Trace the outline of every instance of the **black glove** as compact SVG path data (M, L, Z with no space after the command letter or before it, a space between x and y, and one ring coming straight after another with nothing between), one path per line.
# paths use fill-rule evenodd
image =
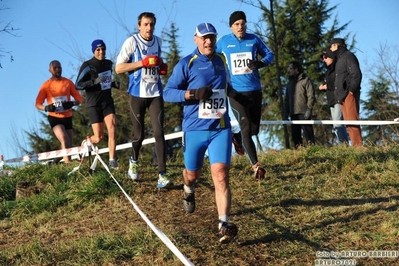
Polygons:
M50 105L45 106L44 110L47 112L54 112L56 110L56 106L53 104L48 104Z
M263 61L255 60L250 60L248 64L248 68L252 70L255 70L266 66L266 65Z
M116 89L120 89L120 82L118 81L113 81L111 85L111 87Z
M304 115L305 120L307 120L311 118L311 110L309 109L307 109Z
M63 102L62 105L65 110L69 109L73 107L75 105L73 101L65 101L67 102Z
M212 86L213 85L207 85L207 86L199 88L200 89L193 89L189 90L189 99L192 100L207 100L213 95Z
M248 96L236 91L237 90L232 89L228 92L228 96L236 101L243 106L243 107L248 108L252 107L254 104L254 102L252 98Z
M90 72L91 80L94 86L95 85L101 83L101 78L98 74L96 68L92 66L90 66Z
M98 76L98 77L93 80L92 79L93 85L97 85L97 84L101 83L101 77Z

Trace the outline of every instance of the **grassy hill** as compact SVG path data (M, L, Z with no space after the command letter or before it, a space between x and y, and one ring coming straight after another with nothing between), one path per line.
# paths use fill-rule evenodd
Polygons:
M393 144L388 146L355 148L345 146L326 148L316 146L298 150L271 151L260 155L260 160L267 168L267 180L255 182L247 157L234 156L231 170L232 208L231 221L237 224L239 232L235 241L227 245L219 245L217 234L217 216L212 182L207 164L196 190L197 210L192 214L187 214L183 211L181 172L183 165L182 159L168 163L168 172L175 180L175 188L157 191L156 186L157 174L155 166L143 162L141 182L134 182L126 178L126 160L120 160L121 170L113 172L115 178L149 219L159 228L194 265L312 265L342 256L358 265L399 265L398 253L379 253L371 251L399 251L398 237L399 233L399 171L398 167L399 145ZM107 172L99 165L94 173L90 174L87 161L75 174L67 175L78 162L67 165L48 166L35 164L16 170L14 176L0 176L0 265L183 265L180 261L146 224ZM24 180L34 195L23 199L15 200L16 185Z

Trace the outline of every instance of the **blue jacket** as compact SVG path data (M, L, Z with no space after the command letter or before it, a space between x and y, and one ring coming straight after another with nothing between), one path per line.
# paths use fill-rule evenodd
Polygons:
M184 115L182 128L184 132L195 130L215 130L223 128L230 128L230 119L228 113L228 109L227 92L232 89L230 82L226 63L222 54L215 53L210 60L207 56L200 54L196 48L193 53L181 59L174 68L172 74L167 83L164 90L163 97L166 102L184 102ZM187 90L198 89L211 84L214 91L218 89L224 92L225 96L223 102L213 104L223 104L225 111L218 119L207 119L199 118L200 114L200 101L196 100L185 100L185 94Z
M258 70L250 70L247 66L249 60L258 60L258 55L260 55L263 62L267 65L271 64L274 58L274 56L272 52L260 38L254 34L246 33L240 41L233 33L220 37L216 45L216 52L223 53L227 61L229 67L233 88L240 92L256 91L261 90L260 76Z

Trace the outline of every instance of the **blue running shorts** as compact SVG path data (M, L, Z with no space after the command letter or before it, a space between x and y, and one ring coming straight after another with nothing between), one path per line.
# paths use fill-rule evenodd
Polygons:
M184 132L183 139L183 150L185 165L186 168L191 171L195 171L203 167L205 153L208 149L208 155L211 165L215 163L223 163L230 166L231 162L232 150L232 133L230 127L225 129L211 130L207 131L203 130L195 131Z

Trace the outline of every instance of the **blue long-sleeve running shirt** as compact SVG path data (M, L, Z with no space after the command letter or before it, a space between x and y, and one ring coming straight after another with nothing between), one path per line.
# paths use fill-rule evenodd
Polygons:
M232 85L234 89L240 92L256 91L261 89L261 84L258 70L250 70L247 66L250 60L257 60L259 54L263 58L261 59L267 66L273 61L274 57L273 53L259 37L253 34L246 33L240 41L233 33L221 37L217 42L216 47L216 52L221 53L226 57L230 72Z
M230 79L225 60L222 54L215 53L210 60L207 56L200 54L196 48L193 53L180 60L174 68L173 72L166 85L164 90L163 97L166 102L184 102L184 115L182 128L184 132L195 130L214 130L224 128L230 128L230 119L228 113L227 91L231 89ZM197 89L212 84L213 95L208 101L189 100L186 101L184 96L187 90Z

